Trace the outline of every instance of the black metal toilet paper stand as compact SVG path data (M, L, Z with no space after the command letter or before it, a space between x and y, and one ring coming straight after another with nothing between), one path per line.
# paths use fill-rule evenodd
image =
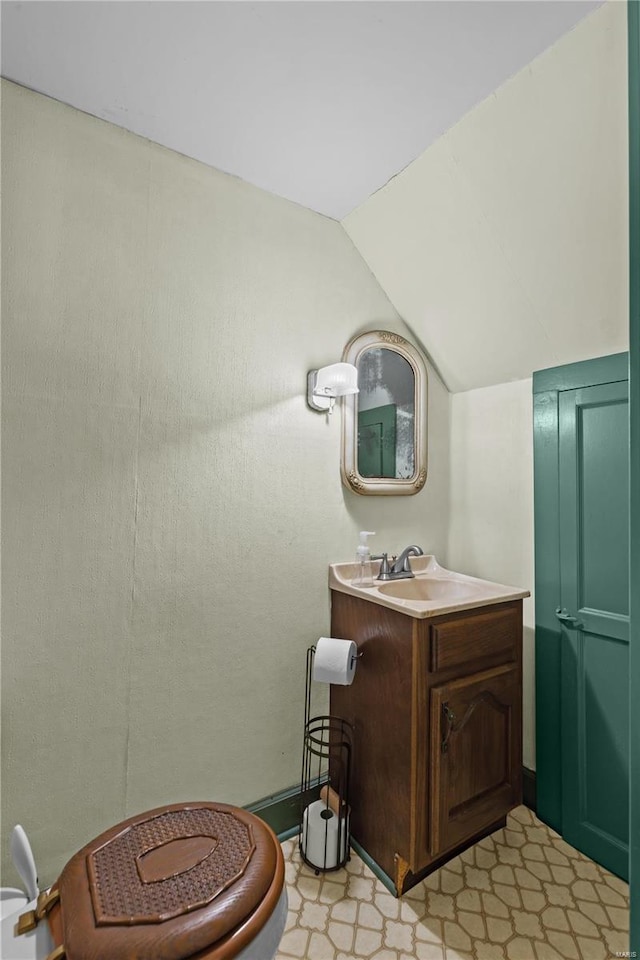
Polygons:
M312 678L315 646L307 649L303 751L300 796L300 815L299 846L302 860L317 873L341 869L350 857L349 839L350 805L349 795L352 748L352 726L347 720L329 715L311 716Z

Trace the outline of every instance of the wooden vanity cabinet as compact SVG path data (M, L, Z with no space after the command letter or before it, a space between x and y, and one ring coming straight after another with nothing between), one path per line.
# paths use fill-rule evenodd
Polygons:
M354 640L361 655L352 686L331 686L331 714L346 718L354 727L351 789L351 832L354 838L394 882L398 895L472 842L503 825L507 812L522 800L522 600L517 600L421 620L337 591L332 591L331 635Z

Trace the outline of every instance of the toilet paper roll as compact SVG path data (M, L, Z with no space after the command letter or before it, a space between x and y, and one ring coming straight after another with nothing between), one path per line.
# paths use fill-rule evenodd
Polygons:
M304 810L301 843L301 850L307 861L319 869L331 869L336 867L338 863L346 858L349 826L348 817L339 818L321 799L312 803Z
M329 637L320 637L317 643L313 664L312 679L319 682L341 685L350 685L353 681L356 667L357 647L353 641Z

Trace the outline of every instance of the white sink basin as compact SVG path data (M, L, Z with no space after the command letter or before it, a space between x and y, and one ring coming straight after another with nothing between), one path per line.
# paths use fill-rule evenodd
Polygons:
M385 581L376 580L381 562L373 562L374 585L370 587L356 587L351 584L356 566L352 563L331 564L329 568L329 584L330 588L404 613L420 619L526 597L531 594L528 590L471 577L442 568L433 555L426 555L410 559L413 578Z

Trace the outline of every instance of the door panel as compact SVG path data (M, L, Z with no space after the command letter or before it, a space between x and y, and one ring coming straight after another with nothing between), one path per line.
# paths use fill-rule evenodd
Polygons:
M628 690L628 544L628 383L618 382L562 392L559 401L560 583L562 716L562 832L566 840L622 877L628 877L628 733L629 713Z
M579 638L578 688L581 692L578 707L578 731L583 734L578 743L579 765L578 781L583 781L582 802L585 820L622 844L626 845L628 834L628 744L629 710L628 697L620 695L620 681L628 677L628 648L626 644L583 633ZM611 792L614 784L619 784L622 788L618 795Z
M628 479L628 403L626 385L615 384L591 388L563 395L562 402L568 406L574 405L575 427L578 431L576 446L581 487L578 500L580 531L578 539L579 561L579 606L628 616L629 602L628 554L629 548Z

